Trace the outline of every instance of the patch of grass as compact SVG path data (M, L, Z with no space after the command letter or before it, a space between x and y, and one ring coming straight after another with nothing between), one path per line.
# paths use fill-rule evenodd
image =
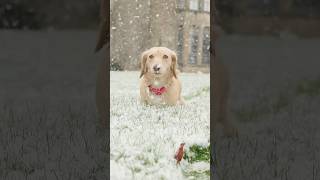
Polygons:
M206 147L201 146L197 145L193 145L185 152L184 157L184 159L188 161L188 163L192 164L200 162L203 162L210 163L210 145ZM188 179L208 179L208 178L210 175L210 169L207 170L199 171L198 170L184 171L183 172L186 177L188 177Z
M210 170L206 170L208 171L200 172L196 171L186 172L183 174L187 177L189 178L187 179L197 179L195 180L204 179L208 179L208 176L210 176Z
M294 99L292 98L290 98L289 95L282 92L280 92L276 97L275 101L271 104L272 108L273 111L277 113L278 112L279 112L283 109L287 107L290 103L290 99Z
M267 108L265 105L260 105L259 107L258 103L254 103L256 104L253 104L248 107L240 108L242 109L238 110L235 112L236 116L240 121L245 122L253 121L254 120L260 116L268 113Z
M290 86L286 87L277 94L272 97L264 97L260 98L255 102L251 104L236 111L235 114L238 119L243 122L253 121L262 116L270 114L271 112L278 113L287 107L293 102L296 97L305 95L307 96L314 97L320 95L320 78L312 80L308 79L301 80L297 82ZM268 99L274 99L271 101Z
M204 87L191 94L184 97L185 100L189 100L195 97L201 96L203 93L206 93L210 91L210 87L208 86L209 87Z
M312 80L303 80L299 81L295 89L295 93L298 95L305 95L313 97L319 95L320 93L320 78Z
M184 159L188 161L190 163L199 162L201 161L210 162L210 145L207 147L203 147L198 145L194 145L189 148L189 151L185 152Z
M273 112L277 113L279 112L290 105L294 98L293 98L288 94L286 94L282 92L279 93L279 94L272 98L275 100L269 101L271 100L268 101L267 97L262 98L253 103L246 107L243 107L235 112L236 116L240 121L244 122L248 122L256 120L257 118L262 116L267 115Z
M106 149L106 139L107 135L105 131L100 131L93 120L96 118L94 109L87 108L92 105L90 104L76 107L62 104L55 104L51 106L49 112L49 105L45 104L32 104L28 102L19 106L15 104L4 104L0 109L0 145L1 152L0 159L0 179L12 179L13 175L17 179L26 179L24 177L31 179L43 179L43 176L46 172L46 167L49 162L52 172L60 172L56 175L56 179L62 179L67 176L71 179L91 179L87 177L93 177L93 179L107 179L106 171L108 159ZM73 168L76 168L71 172L69 170Z

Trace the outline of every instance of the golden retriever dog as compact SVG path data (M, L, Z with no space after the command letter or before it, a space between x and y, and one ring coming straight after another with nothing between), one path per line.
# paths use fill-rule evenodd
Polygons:
M140 99L142 103L149 104L158 104L175 105L184 104L184 100L181 95L181 83L178 77L178 70L176 69L177 63L177 56L175 52L165 47L154 47L142 53L141 58L140 91Z

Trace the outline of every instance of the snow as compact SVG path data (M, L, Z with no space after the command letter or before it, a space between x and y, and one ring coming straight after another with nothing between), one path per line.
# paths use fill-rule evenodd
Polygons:
M216 176L220 179L244 179L275 180L288 179L292 180L311 179L320 179L319 168L320 156L319 152L320 146L320 123L319 119L320 115L319 107L320 99L319 93L311 97L307 94L297 94L293 92L304 82L314 79L319 79L319 52L320 38L312 38L308 39L288 37L266 37L231 35L224 35L219 38L216 47L224 62L229 67L231 87L229 103L231 112L230 120L234 122L239 131L239 137L234 139L220 137L222 128L216 128L214 151L216 159L215 165ZM286 99L286 105L278 106L282 99ZM247 116L243 118L238 112L245 112ZM314 89L319 89L319 85L313 85ZM252 118L248 117L254 113L258 114ZM266 110L265 113L259 109Z
M173 157L181 142L185 142L187 148L193 144L209 145L210 129L209 116L210 100L209 91L201 93L195 93L201 90L210 88L209 74L181 73L180 77L183 87L182 92L183 96L190 96L194 94L198 94L197 96L193 96L186 101L186 105L173 107L161 106L149 106L141 105L139 101L139 72L110 72L110 83L111 91L110 110L111 114L110 131L110 165L111 179L115 180L136 179L193 179L192 176L187 177L184 172L196 171L200 173L209 170L209 163L203 162L190 164L186 161L182 159L180 167L176 165L176 161ZM201 179L210 179L207 175Z
M197 162L193 164L192 164L191 168L192 166L193 170L202 171L205 169L209 169L210 168L210 164L209 163L201 162Z

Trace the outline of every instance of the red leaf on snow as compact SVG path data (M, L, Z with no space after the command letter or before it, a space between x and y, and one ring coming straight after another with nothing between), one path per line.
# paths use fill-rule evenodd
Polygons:
M176 153L174 157L177 161L177 164L180 164L180 162L182 159L184 155L184 147L185 143L181 143L179 148Z

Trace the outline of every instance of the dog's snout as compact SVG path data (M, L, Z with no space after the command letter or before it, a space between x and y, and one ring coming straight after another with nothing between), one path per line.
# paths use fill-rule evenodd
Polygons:
M154 71L159 71L160 70L160 66L161 65L157 64L153 66Z

